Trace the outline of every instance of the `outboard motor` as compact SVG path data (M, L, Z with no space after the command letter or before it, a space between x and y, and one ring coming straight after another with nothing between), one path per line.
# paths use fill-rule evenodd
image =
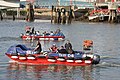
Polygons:
M95 65L99 63L100 61L100 56L98 55L94 55L93 58L92 64L96 64Z
M24 34L22 32L20 35L21 39Z

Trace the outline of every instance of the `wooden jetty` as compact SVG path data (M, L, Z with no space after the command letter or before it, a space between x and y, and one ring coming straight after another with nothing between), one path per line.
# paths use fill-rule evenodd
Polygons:
M52 6L51 15L51 23L65 24L68 23L66 24L70 24L72 20L73 16L74 18L73 7L71 6Z

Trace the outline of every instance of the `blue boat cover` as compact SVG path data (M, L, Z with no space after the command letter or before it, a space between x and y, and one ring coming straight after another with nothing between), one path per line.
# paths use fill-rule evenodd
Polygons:
M30 49L26 47L27 46L20 44L16 44L18 45L14 45L10 47L7 51L7 54L18 53L22 54L26 54L26 51L29 50L30 50Z

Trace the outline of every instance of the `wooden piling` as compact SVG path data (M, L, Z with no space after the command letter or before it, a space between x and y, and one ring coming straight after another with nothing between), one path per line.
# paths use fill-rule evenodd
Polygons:
M108 4L109 14L108 22L109 22L113 23L117 21L117 14L116 9L118 8L117 4L116 4L112 2L113 3Z
M33 5L30 3L26 5L27 12L26 19L26 20L30 22L34 21L34 12Z
M73 9L72 11L71 6L56 6L55 8L54 6L54 10L52 7L51 15L51 24L53 21L52 20L54 20L54 23L63 24L65 24L67 22L70 24L72 20L72 15ZM69 12L69 13L68 14L68 12ZM54 13L54 14L53 15L53 13Z
M51 16L51 23L53 23L53 16L54 6L52 4Z
M0 17L1 15L1 22L3 19L2 13L1 12Z

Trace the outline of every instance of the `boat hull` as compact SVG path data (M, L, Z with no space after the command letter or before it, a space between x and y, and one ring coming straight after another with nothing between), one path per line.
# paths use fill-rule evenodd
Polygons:
M26 58L25 60L18 59L20 58L20 56L16 56L19 58L11 58L13 57L9 54L6 54L10 59L15 61L16 62L22 64L20 63L24 64L28 64L37 65L42 65L40 64L45 65L53 65L51 64L58 65L67 65L76 66L80 66L91 65L92 63L92 59L88 60L72 60L66 61L68 60L62 61L60 61L56 59L53 59L54 60L56 61L52 61L52 60L51 58L51 62L49 58L49 61L47 57L38 57L38 55L35 55L36 58L34 59L30 59Z
M65 39L65 37L61 36L30 36L24 35L20 37L24 40L27 40L35 39L44 40L51 41L56 40L61 41Z

